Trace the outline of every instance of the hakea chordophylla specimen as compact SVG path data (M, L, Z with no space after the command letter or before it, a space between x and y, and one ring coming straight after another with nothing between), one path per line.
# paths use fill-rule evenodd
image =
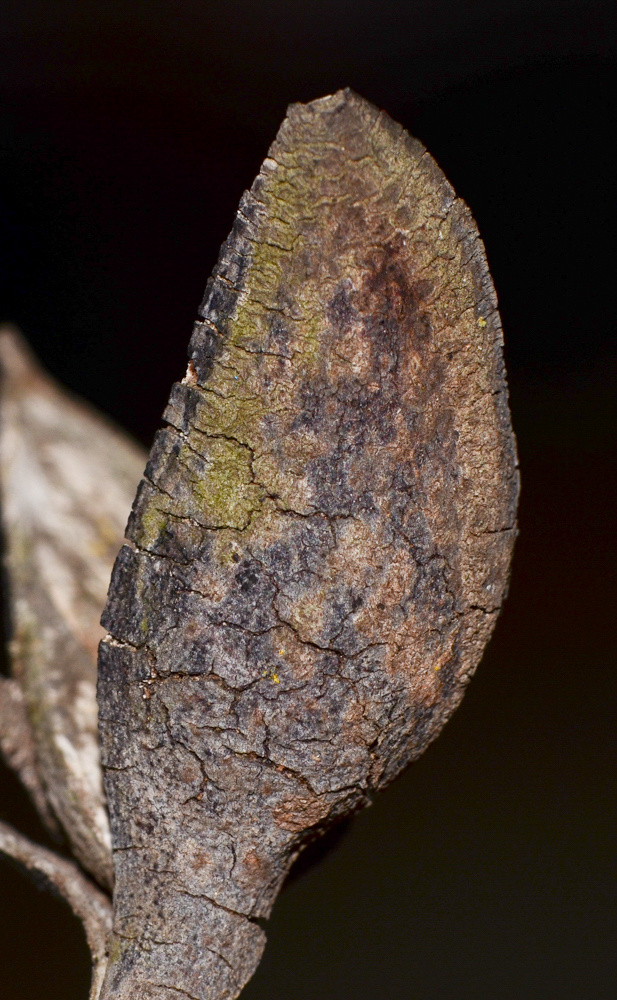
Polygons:
M157 435L112 578L99 659L100 731L115 860L115 923L103 1000L169 1000L180 995L207 1000L236 997L259 962L266 938L258 921L267 917L290 866L308 836L362 805L425 749L454 710L490 636L505 593L515 529L517 475L502 356L502 334L483 248L471 215L422 146L385 115L349 90L290 110L251 190L245 195L210 282L192 338L187 376L171 390L165 428Z
M107 1000L220 1000L237 997L259 962L266 938L262 928L291 865L308 840L365 803L425 749L454 710L481 656L504 599L514 538L518 480L495 295L475 223L426 150L387 116L348 90L290 110L250 192L246 193L209 284L190 343L187 376L174 386L133 509L111 581L99 657L99 730L113 845L114 924L105 959L98 958L92 995ZM90 935L100 953L100 894L92 899ZM108 486L113 491L118 470L109 462Z

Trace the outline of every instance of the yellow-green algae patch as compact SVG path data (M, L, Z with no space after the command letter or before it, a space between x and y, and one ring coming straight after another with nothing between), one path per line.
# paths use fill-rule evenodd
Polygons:
M157 493L152 495L147 504L143 504L140 513L139 533L136 539L137 544L142 548L148 550L152 548L166 529L169 521L170 512L167 498Z
M262 419L278 411L294 409L294 369L307 375L319 365L323 331L328 326L323 303L323 273L313 265L314 249L301 227L314 213L314 194L309 184L289 183L289 169L279 166L265 177L261 195L265 210L265 220L258 225L258 236L252 243L251 256L244 283L251 293L241 293L233 316L229 321L227 339L206 386L210 400L207 411L199 414L197 425L210 433L229 433L257 450L263 442ZM273 341L273 328L284 331L284 345ZM323 226L325 218L317 220Z
M259 510L265 494L262 486L253 481L250 449L237 441L221 436L210 437L193 430L190 435L193 445L183 440L175 456L168 489L162 494L155 494L147 498L140 512L140 527L139 544L146 548L154 544L169 520L169 516L190 520L204 528L228 528L243 530L249 525L254 512ZM182 490L177 488L177 475L183 476L184 484Z
M196 475L192 482L193 494L200 507L200 515L206 523L215 527L227 527L242 529L248 526L253 512L259 509L264 493L263 488L252 481L249 449L243 445L225 438L209 439L206 454L206 466L204 472ZM191 451L180 459L185 460L190 473Z

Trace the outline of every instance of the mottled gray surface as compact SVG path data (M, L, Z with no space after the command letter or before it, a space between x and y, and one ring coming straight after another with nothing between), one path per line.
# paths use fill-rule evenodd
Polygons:
M0 493L9 626L9 659L13 678L0 686L0 747L8 764L16 769L48 827L64 831L78 860L103 885L111 889L113 878L110 832L102 783L97 724L96 679L97 646L103 633L100 622L113 562L121 546L126 518L146 460L142 449L83 402L71 396L40 369L16 329L0 328Z
M103 998L168 1000L181 994L200 1000L235 998L259 962L265 939L257 920L267 917L286 873L306 838L364 802L426 748L456 706L485 646L504 597L514 536L518 481L503 367L501 330L484 251L471 216L422 146L371 105L348 91L291 109L250 192L243 196L231 235L224 245L194 328L187 377L172 389L164 428L155 441L112 578L99 663L100 733L112 825L115 871L115 930Z

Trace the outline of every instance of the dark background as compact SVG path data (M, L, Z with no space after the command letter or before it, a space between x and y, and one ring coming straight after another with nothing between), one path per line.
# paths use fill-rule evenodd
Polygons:
M334 851L285 890L271 919L266 957L243 997L250 1000L591 1000L617 997L617 784L615 616L616 400L614 139L617 84L617 6L612 2L298 2L206 2L4 2L0 8L0 316L19 324L50 371L149 444L172 382L183 374L192 319L243 188L250 185L290 101L309 100L347 84L384 108L425 143L477 217L500 298L523 480L520 528L510 596L485 658L460 710L425 756L358 818ZM81 929L62 902L40 892L5 861L0 866L0 997L14 1000L86 1000L90 964ZM1 772L0 815L36 839L48 841L12 775Z

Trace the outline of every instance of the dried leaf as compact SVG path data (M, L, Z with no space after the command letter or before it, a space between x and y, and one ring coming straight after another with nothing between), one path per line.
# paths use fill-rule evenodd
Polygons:
M111 633L99 655L100 728L114 843L115 931L103 998L168 1000L179 995L208 1000L236 997L259 962L265 939L257 920L267 917L290 866L307 837L363 804L424 750L456 707L487 642L505 594L515 529L518 476L507 402L500 324L484 251L472 218L423 147L372 105L347 90L304 106L292 106L224 245L191 340L188 376L174 387L129 524L129 539L116 561L104 623Z
M135 488L145 464L141 450L87 405L69 396L38 368L17 332L5 327L0 335L1 396L0 401L0 470L5 563L11 611L10 655L13 675L23 694L30 725L38 787L43 789L48 808L63 827L79 860L103 885L112 885L109 826L103 793L97 731L96 674L97 645L103 633L99 623L114 559L120 547Z

